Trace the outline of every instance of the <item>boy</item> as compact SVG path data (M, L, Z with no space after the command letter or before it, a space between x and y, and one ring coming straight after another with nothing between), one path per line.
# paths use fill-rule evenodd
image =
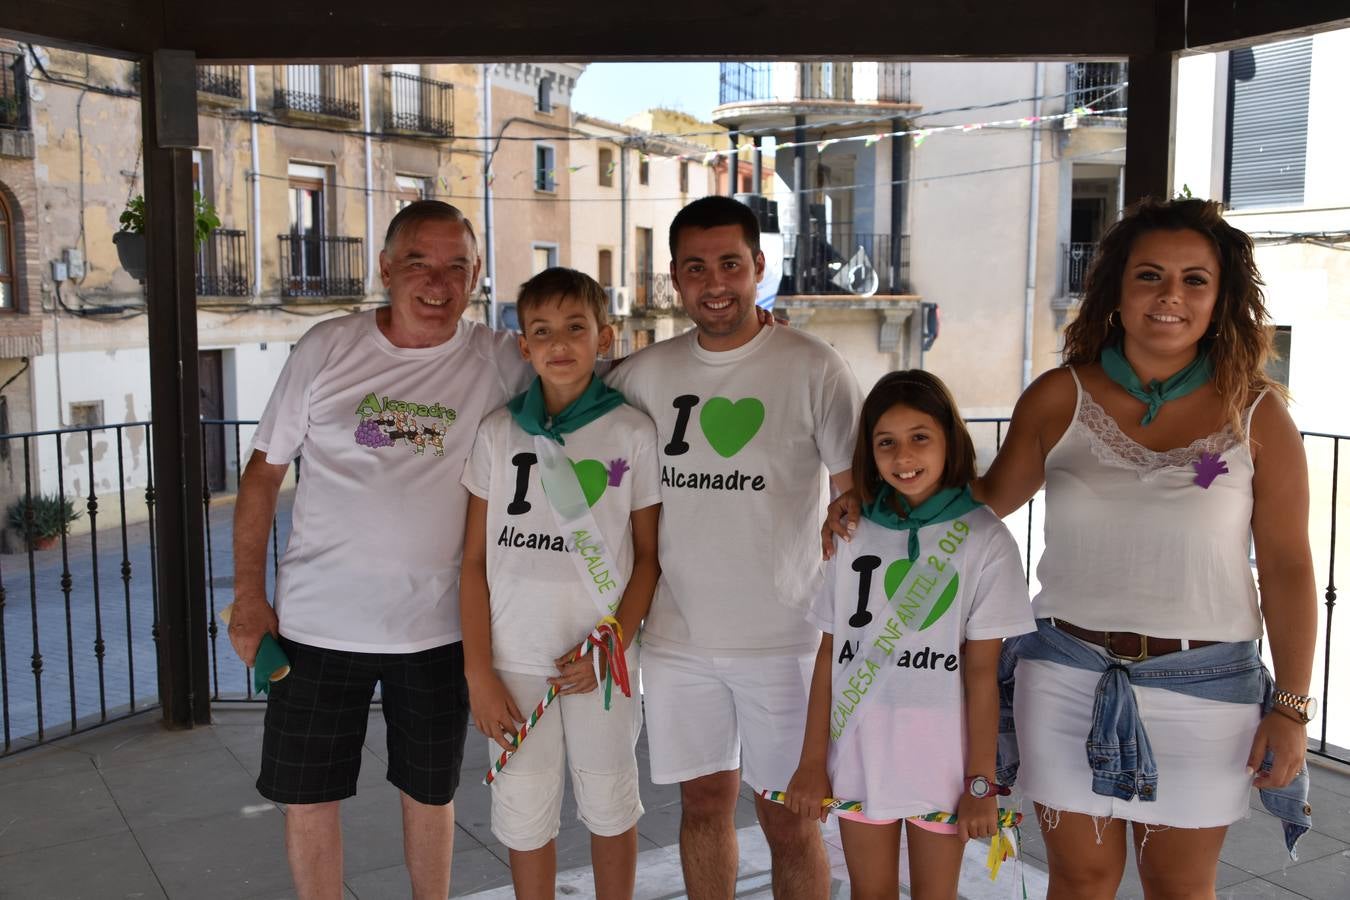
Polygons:
M515 896L528 900L554 897L556 850L566 756L582 821L590 832L597 898L632 898L637 852L636 822L642 811L634 749L641 722L640 698L614 691L607 711L589 655L567 664L573 650L603 616L612 612L620 624L630 670L637 670L636 637L657 583L657 527L660 501L654 424L593 375L596 358L613 342L603 289L590 277L570 269L550 268L523 284L518 297L521 353L539 374L528 390L483 420L462 481L470 493L461 588L466 674L474 723L488 738L489 759L508 748L519 724L552 684L560 688L555 710L543 716L492 785L492 832L509 850ZM598 530L613 562L613 578L582 577L596 570L574 560L576 521L563 522L542 489L543 455L555 449L567 455L561 471L574 478L589 508L589 527Z

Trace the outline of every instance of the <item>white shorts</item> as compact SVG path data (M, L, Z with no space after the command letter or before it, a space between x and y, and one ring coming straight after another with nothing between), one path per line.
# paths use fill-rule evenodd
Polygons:
M1242 704L1192 697L1164 689L1131 686L1158 766L1158 784L1155 801L1123 800L1094 793L1086 749L1100 674L1047 661L1022 659L1017 666L1014 709L1020 760L1018 786L1024 796L1053 809L1155 825L1189 828L1223 827L1248 816L1251 779L1244 771L1260 716L1259 704Z
M757 791L785 789L798 764L804 733L808 694L815 656L706 657L649 645L644 647L642 675L653 783L677 783L741 767L744 780Z
M537 850L558 836L566 770L570 769L579 820L594 835L609 837L623 834L636 824L643 811L639 796L635 746L641 726L641 705L637 697L628 698L615 688L608 712L603 707L603 686L587 694L559 696L542 717L491 785L491 832L502 844L515 851ZM527 717L549 689L544 676L497 671L520 711ZM488 759L494 764L501 752L501 746L488 740ZM636 648L628 649L628 663L635 674L638 663Z

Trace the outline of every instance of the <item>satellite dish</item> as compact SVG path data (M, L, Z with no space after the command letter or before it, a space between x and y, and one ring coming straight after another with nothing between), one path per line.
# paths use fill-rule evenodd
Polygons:
M852 258L844 265L839 267L840 271L831 280L842 289L856 295L866 297L874 295L879 287L879 276L862 246L859 246Z

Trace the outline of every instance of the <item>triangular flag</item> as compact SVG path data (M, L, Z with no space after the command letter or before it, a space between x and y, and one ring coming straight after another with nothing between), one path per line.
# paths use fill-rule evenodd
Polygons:
M584 168L585 164L580 165L574 165L568 166L569 173L574 173Z
M710 151L704 155L703 161L705 165L709 165L720 155L715 151Z
M876 134L868 137L865 141L865 147L870 147L879 142L882 138L882 134Z
M449 190L449 186L447 180L442 174L440 177L440 183L443 189L448 192Z
M834 143L838 143L838 139L827 139L819 143L818 147L818 151L823 154L827 147Z
M607 165L606 172L606 176L612 175L616 167L616 163L612 161Z
M930 132L926 129L921 129L913 134L913 145L916 150L924 141Z

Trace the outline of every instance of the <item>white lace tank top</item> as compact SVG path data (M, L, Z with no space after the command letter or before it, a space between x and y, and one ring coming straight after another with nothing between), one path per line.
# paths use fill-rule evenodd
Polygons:
M1158 637L1228 641L1257 639L1263 634L1256 589L1249 561L1254 468L1249 446L1228 426L1183 448L1154 452L1128 437L1084 388L1072 368L1078 400L1069 428L1046 456L1045 549L1036 571L1042 588L1033 603L1036 617L1057 617L1087 629L1138 632ZM1248 436L1252 414L1264 391L1244 413Z

